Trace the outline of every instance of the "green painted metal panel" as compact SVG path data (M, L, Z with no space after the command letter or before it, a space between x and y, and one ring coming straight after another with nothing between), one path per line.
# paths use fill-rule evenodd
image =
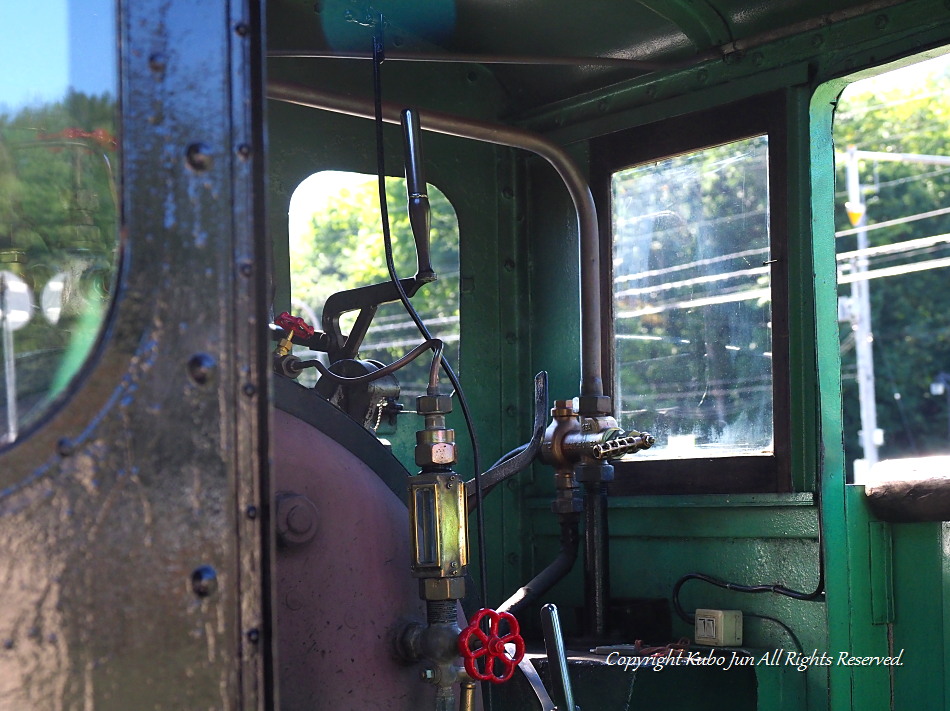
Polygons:
M894 593L892 541L890 524L878 521L870 521L868 525L869 556L870 560L869 577L872 622L878 625L894 623Z
M902 666L892 668L895 708L946 708L946 676L943 640L946 634L947 622L944 609L946 592L945 557L943 534L944 523L918 523L914 524L891 524L893 539L893 564L895 615L892 630L890 651L894 654L902 653Z

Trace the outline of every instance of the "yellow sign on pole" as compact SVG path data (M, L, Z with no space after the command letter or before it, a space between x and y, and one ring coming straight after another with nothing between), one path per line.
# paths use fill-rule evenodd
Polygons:
M848 211L848 218L851 222L851 227L857 227L867 209L867 208L863 202L853 202L849 201L844 204L844 209Z
M845 203L845 207L852 226L857 227L866 213L866 206L862 203L849 201Z

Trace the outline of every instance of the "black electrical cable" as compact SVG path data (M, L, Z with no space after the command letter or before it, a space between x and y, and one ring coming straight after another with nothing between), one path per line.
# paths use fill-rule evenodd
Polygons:
M817 539L819 551L818 563L819 575L815 589L810 592L797 591L778 584L744 585L730 582L702 573L688 573L677 580L673 587L671 597L674 610L681 619L688 623L693 623L695 617L685 612L679 600L680 589L689 580L699 580L715 586L737 592L754 594L773 593L802 601L817 602L824 601L825 586L823 520L820 477L816 477L815 488L815 499L818 515L818 532ZM755 616L770 620L783 627L797 643L797 638L788 627L776 619L762 615Z
M804 601L817 601L823 597L823 580L819 580L819 587L809 593L797 591L778 584L743 585L722 580L713 576L700 573L688 573L677 580L673 587L672 600L674 608L679 616L683 619L689 621L688 615L683 609L679 600L679 593L682 586L691 579L699 580L715 586L737 592L754 594L773 593Z
M383 60L383 18L381 14L377 19L377 23L373 38L373 79L376 137L377 169L381 218L387 269L408 314L426 340L432 340L431 334L411 303L396 273L393 257L385 183L385 162L383 139L381 72L380 66ZM481 607L488 607L487 584L487 569L485 553L484 522L480 481L480 456L477 438L470 410L459 381L451 367L445 359L441 358L442 367L456 392L472 445L477 507L476 515L477 537L479 549L479 562Z
M782 628L792 641L799 653L803 653L803 646L795 633L787 624L773 617L755 613L743 613L744 616L747 617L769 621Z
M318 370L322 376L339 383L351 385L371 382L397 371L430 349L435 350L430 371L429 388L437 383L437 371L442 358L443 342L438 339L430 339L410 350L406 355L376 371L359 376L349 377L339 375L331 371L318 360L299 361L291 364L290 369L299 372L308 367L312 367Z

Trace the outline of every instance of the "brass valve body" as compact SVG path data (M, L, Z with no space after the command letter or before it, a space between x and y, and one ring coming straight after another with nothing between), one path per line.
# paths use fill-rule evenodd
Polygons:
M410 568L414 577L420 578L421 597L428 600L461 599L464 595L464 574L468 563L467 522L467 500L463 483L455 472L420 473L409 480L409 514L412 525L411 532L412 559Z

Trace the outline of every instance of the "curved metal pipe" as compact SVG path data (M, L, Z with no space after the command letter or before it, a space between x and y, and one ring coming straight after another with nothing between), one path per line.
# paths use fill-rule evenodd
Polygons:
M561 146L529 131L427 110L420 112L420 128L424 130L529 151L545 159L557 172L567 188L577 213L580 249L581 347L581 396L603 396L601 328L600 259L598 218L590 187L578 166ZM267 87L267 98L278 101L365 118L374 118L374 107L371 101L314 89L289 83L270 81ZM383 102L382 112L385 123L400 124L402 108L391 102Z
M579 546L579 527L577 514L564 514L560 516L561 522L561 548L559 553L551 563L507 600L498 607L498 612L508 612L515 615L548 591L558 582L568 574L573 567L577 557Z

